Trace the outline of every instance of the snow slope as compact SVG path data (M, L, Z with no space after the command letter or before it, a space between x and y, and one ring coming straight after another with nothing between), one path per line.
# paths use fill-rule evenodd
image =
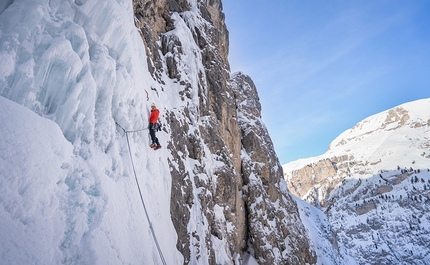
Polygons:
M44 119L27 109L0 96L0 118L2 125L0 129L0 177L0 188L1 216L0 220L1 234L0 248L2 253L1 258L2 264L39 264L60 263L62 254L59 247L64 239L64 224L67 217L61 206L63 200L62 193L67 193L67 186L65 182L67 175L67 169L62 166L72 162L73 152L73 146L64 138L60 129L54 122ZM22 249L28 249L28 252L22 255Z
M26 108L1 97L1 118L2 122L0 146L2 146L0 153L1 224L3 228L1 234L1 264L50 264L54 263L79 264L100 264L137 263L144 261L155 264L161 264L149 229L149 225L143 212L135 181L130 175L108 177L106 157L98 155L87 159L74 155L72 144L65 139L58 125L51 121L40 117ZM166 259L173 264L178 264L180 257L169 249L175 249L175 233L169 230L169 206L169 199L162 196L156 198L148 195L155 191L161 194L166 192L165 186L158 183L167 184L165 179L156 180L145 176L151 174L169 176L159 170L157 158L148 160L146 167L157 169L141 173L139 180L158 239L163 243ZM130 164L126 150L122 150L123 159Z
M347 264L352 265L358 264L353 257L349 256L345 247L343 244L333 244L334 240L332 231L332 227L327 217L321 210L294 196L294 198L297 202L302 220L314 245L314 248L318 257L317 262L318 265L330 264L337 265Z
M0 264L162 264L144 212L131 164L126 138L122 130L115 126L116 121L128 130L146 128L150 102L158 104L160 111L165 106L152 88L157 88L147 70L145 51L140 37L134 25L131 1L79 1L17 0L5 5L0 16L0 51L1 139L1 198L0 203L2 228L1 233ZM155 152L148 147L147 130L129 134L132 155L135 162L136 173L154 230L167 264L182 264L183 257L176 249L176 234L170 218L170 177L166 151L162 149ZM158 135L162 143L166 142L167 133L161 131ZM151 100L147 102L146 89Z

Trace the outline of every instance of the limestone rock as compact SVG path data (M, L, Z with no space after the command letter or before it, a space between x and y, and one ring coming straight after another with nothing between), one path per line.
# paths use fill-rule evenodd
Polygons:
M282 168L274 151L274 147L267 130L261 119L261 107L256 88L250 77L238 72L232 78L237 107L239 123L242 137L242 175L244 185L242 189L248 216L249 242L255 252L255 256L261 264L316 264L316 257L315 252L311 250L309 239L304 233L305 229L301 222L297 207L285 185Z
M155 81L164 86L174 86L178 88L178 108L167 111L168 130L172 132L168 148L171 154L169 160L172 178L171 203L171 218L178 235L177 248L184 257L184 264L237 264L245 251L251 252L260 264L316 264L316 258L297 210L297 206L290 196L282 177L283 173L267 131L261 120L260 105L258 96L250 78L243 75L231 77L228 61L228 31L225 24L221 0L191 2L183 0L134 0L136 25L139 29L148 54L148 67ZM171 84L164 84L167 79L171 80ZM249 121L255 120L248 125L244 118Z

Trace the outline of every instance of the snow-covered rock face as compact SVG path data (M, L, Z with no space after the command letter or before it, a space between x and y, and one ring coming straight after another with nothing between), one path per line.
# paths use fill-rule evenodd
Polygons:
M164 258L167 264L241 264L243 258L249 264L295 264L316 263L316 258L306 230L301 221L296 203L291 197L282 178L282 171L261 118L258 96L250 78L240 74L230 76L228 61L228 35L220 1L166 0L159 1L93 0L13 0L0 3L0 110L2 122L0 142L0 211L1 233L0 264L161 264ZM156 134L164 148L155 151L150 148L147 130L150 103L156 103L164 129Z
M140 27L145 45L152 59L148 62L151 73L156 80L166 80L160 77L167 76L170 84L180 100L176 109L167 111L168 121L173 132L168 148L172 151L169 159L173 181L171 201L172 220L178 234L177 247L183 255L186 263L228 264L242 256L244 251L252 251L252 255L263 264L314 263L315 261L293 200L287 190L281 190L282 172L266 129L261 121L258 97L254 86L249 91L250 78L243 75L234 75L231 80L227 61L228 37L220 1L200 2L178 1L172 4L168 1L163 5L149 1L135 1L137 23ZM254 103L245 109L246 99ZM262 137L255 137L257 131Z
M315 264L317 258L314 251L309 251L311 242L308 237L303 235L303 231L306 231L301 221L297 206L290 194L282 177L282 169L273 148L273 144L266 128L261 119L261 106L259 102L257 91L253 82L248 76L238 73L232 76L232 84L236 101L238 120L241 132L242 152L241 156L243 185L242 189L243 197L248 215L249 243L252 247L261 264ZM261 247L269 244L271 248Z
M349 249L349 255L355 258L359 263L380 264L428 264L430 257L428 246L430 231L430 214L430 175L428 171L430 167L430 99L423 99L401 105L367 118L343 133L332 142L328 151L321 156L300 160L284 165L285 178L291 191L299 197L324 210L339 242Z

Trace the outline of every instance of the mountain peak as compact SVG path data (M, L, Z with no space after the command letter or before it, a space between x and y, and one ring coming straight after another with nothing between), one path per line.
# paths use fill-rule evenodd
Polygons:
M430 190L430 175L429 171L430 157L430 99L423 99L404 104L368 117L340 135L332 142L328 151L323 155L291 162L283 166L285 179L292 193L324 211L335 237L346 244L348 255L354 257L361 264L429 264L428 240L430 234L428 222L423 220L429 220ZM408 245L414 245L414 249L409 249Z
M402 127L415 128L427 127L430 126L430 98L428 99L423 99L403 104L393 108L371 116L361 121L354 126L337 137L329 146L329 150L335 149L340 146L346 145L353 141L359 141L376 133L389 132L398 129Z

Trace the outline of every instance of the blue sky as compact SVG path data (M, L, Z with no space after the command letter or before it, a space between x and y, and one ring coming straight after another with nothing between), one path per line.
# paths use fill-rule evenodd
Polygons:
M241 71L251 76L257 86L263 110L263 119L269 131L277 153L282 164L302 158L320 155L327 151L329 145L338 135L366 117L407 102L430 97L430 1L409 0L405 1L389 0L355 1L271 0L267 1L245 0L223 1L223 7L229 32L230 44L229 60L232 72Z

